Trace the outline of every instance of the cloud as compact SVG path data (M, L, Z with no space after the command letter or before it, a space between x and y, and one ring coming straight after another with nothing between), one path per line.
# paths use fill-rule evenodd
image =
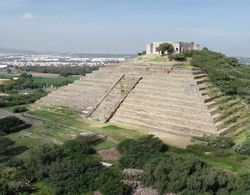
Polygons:
M27 12L23 14L22 14L21 18L24 20L28 20L29 21L37 19L36 18L36 16L31 13Z

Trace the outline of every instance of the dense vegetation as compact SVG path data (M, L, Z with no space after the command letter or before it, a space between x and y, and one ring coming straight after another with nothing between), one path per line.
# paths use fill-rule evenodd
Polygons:
M211 51L205 49L205 50L193 52L191 63L191 65L201 68L205 72L207 73L209 78L214 85L220 88L221 91L228 95L234 96L236 95L242 98L246 103L250 104L250 67L243 65L239 64L237 59L231 57L227 57L223 54Z
M211 166L195 157L191 155L184 157L179 157L166 152L167 147L157 138L151 136L147 136L134 140L130 139L125 141L118 145L118 150L123 154L119 162L121 167L131 168L132 167L141 168L145 171L142 176L143 184L146 186L150 186L156 189L161 194L172 192L172 193L189 194L239 194L246 194L250 190L249 185L249 174L243 175L244 179ZM217 138L210 142L212 147L229 148L233 145L232 141L226 138Z
M18 118L13 116L8 116L10 117L7 117L0 119L0 136L6 135L10 133L22 130L22 129L30 127L30 125L25 123L24 121Z
M9 163L13 166L18 165L17 173L13 179L15 184L11 185L6 178L2 175L2 181L0 181L0 186L4 186L6 191L10 193L30 193L35 191L33 183L38 181L43 182L52 187L55 194L80 194L92 191L98 189L105 195L116 194L123 194L127 189L120 179L122 175L118 169L105 169L100 162L100 159L95 156L95 151L84 138L79 137L74 140L67 141L62 146L52 145L47 145L35 148L31 151L29 157L24 160L24 163L19 163L23 161L16 161ZM21 178L25 178L26 181L30 181L30 183L26 184L25 188L18 188ZM9 141L5 139L5 143L0 145L3 151L10 145L15 144L12 142L8 143Z
M34 91L31 93L26 95L24 94L12 94L8 96L0 96L0 107L4 107L15 106L26 104L34 103L37 99L39 99L44 96L48 93L42 90L36 90L38 91Z
M169 60L173 60L183 62L187 60L187 56L185 54L181 53L177 53L175 54L169 55Z
M164 55L167 51L167 54L172 54L174 52L174 48L172 44L167 43L163 43L159 45L160 46L155 49L159 52L160 52L161 55Z
M7 158L5 165L15 170L11 176L0 174L0 188L5 194L10 193L29 193L36 192L37 188L35 187L37 183L42 183L52 190L51 194L80 194L87 193L98 190L105 195L115 194L119 195L126 194L131 194L131 189L122 182L124 178L122 172L123 168L139 168L144 170L142 177L143 185L157 189L158 192L162 194L169 192L184 194L247 194L250 189L249 184L249 174L245 174L241 176L235 175L213 167L191 155L183 156L174 155L169 151L167 146L159 139L150 135L135 139L129 139L120 143L117 147L121 154L118 164L111 168L104 168L100 162L100 158L96 154L93 143L97 143L83 137L78 137L73 140L67 141L62 145L55 145L49 144L33 148L27 157L22 159L14 155ZM16 148L15 143L7 138L0 139L0 158L10 154L10 150ZM211 142L211 146L225 148L232 147L231 140L218 139Z
M35 192L39 193L39 189L38 185L42 185L49 190L49 194L79 194L90 193L98 189L103 195L118 194L131 194L131 189L122 182L123 178L122 170L125 168L138 168L144 170L142 177L143 186L152 187L162 194L169 192L180 194L233 194L242 195L250 193L250 173L245 170L250 166L243 163L249 162L250 146L250 135L243 144L235 143L231 139L223 137L217 137L213 139L203 138L205 145L193 145L184 150L175 149L167 146L159 139L150 135L135 139L128 139L118 144L117 149L121 155L119 159L112 168L103 168L100 157L96 153L96 146L99 142L93 142L88 139L81 137L65 142L61 145L43 144L28 151L24 156L19 155L29 148L22 146L17 146L14 141L6 137L0 137L0 192L3 194L29 194ZM213 59L214 67L203 68L199 66L204 71L208 73L209 77L223 92L232 96L239 96L247 102L247 93L244 94L237 89L232 93L227 90L231 82L241 82L250 79L242 76L229 80L224 76L225 80L218 76L215 72L218 70L225 74L230 76L232 71L241 73L245 67L238 64L233 67L234 58L227 64L217 66L218 62L226 63L226 56ZM37 130L40 136L40 130L47 126L51 133L53 128L58 134L52 135L55 137L60 134L61 137L67 130L71 134L76 127L71 124L75 123L78 128L82 130L82 126L79 121L70 115L65 116L52 113L37 111L39 118L45 115L50 117L55 123L43 122L46 124ZM0 97L0 104L7 106L14 105L25 104L35 100L31 96L14 94L15 95ZM206 60L220 54L205 50L196 52L186 52L184 57L189 57L193 56L191 63L203 64L206 67ZM101 129L102 133L114 133L118 138L116 143L124 139L127 135L120 138L117 133L123 130L114 127L110 130L109 128ZM26 74L23 84L30 83L26 80L36 79ZM245 175L236 171L242 165ZM63 120L63 122L56 126L57 120ZM22 110L22 108L16 107L16 111ZM229 171L217 168L219 166ZM215 82L218 78L221 82ZM244 85L245 89L250 89ZM214 76L215 80L211 79ZM183 56L176 56L182 58ZM72 127L72 129L66 129Z
M24 73L22 73L18 79L19 80L13 80L9 83L4 85L0 85L0 91L5 92L13 93L16 92L23 90L31 90L40 89L40 90L46 87L52 87L50 86L57 87L58 87L66 85L73 82L77 79L79 78L75 77L68 77L48 78L34 77L30 74Z
M90 73L95 70L98 70L98 66L27 66L22 68L22 71L35 72L43 73L47 73L60 74L61 76L78 75L85 75L86 73Z
M28 108L27 108L23 106L16 106L18 107L14 107L13 110L14 113L20 113L28 111Z
M22 73L18 78L17 80L10 80L12 81L5 84L0 85L0 92L7 93L9 94L6 96L0 96L0 107L16 106L33 103L38 99L48 94L47 93L44 88L53 87L58 87L66 85L73 82L79 78L75 77L66 77L50 78L46 78L34 77L30 74L24 73Z
M169 192L183 194L224 194L247 194L247 190L243 182L232 174L228 173L210 166L203 162L192 156L183 158L183 157L166 156L164 157L153 159L148 163L144 166L143 183L147 186L151 186L156 189L162 194Z
M156 138L151 135L149 136L143 137L136 140L132 139L128 139L118 145L118 150L122 155L122 156L119 161L120 165L123 167L138 168L142 168L145 163L150 159L159 156L160 153L166 151L168 147L164 144L162 142L159 138Z

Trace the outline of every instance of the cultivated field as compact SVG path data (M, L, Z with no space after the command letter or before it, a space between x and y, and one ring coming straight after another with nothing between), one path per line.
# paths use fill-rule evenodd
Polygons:
M31 72L29 72L30 75L31 73L33 77L37 77L50 78L56 78L61 76L58 74L43 73Z

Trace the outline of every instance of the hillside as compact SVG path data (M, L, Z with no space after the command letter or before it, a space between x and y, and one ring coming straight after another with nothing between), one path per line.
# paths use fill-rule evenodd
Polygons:
M229 59L224 55L205 50L198 52L191 52L185 53L188 60L183 62L171 61L166 56L140 57L115 66L103 67L67 85L57 88L34 104L25 104L26 109L14 115L26 120L33 126L16 132L11 132L4 137L0 137L0 189L8 193L49 194L92 194L97 190L103 194L134 194L131 192L145 190L154 193L166 193L199 194L203 193L214 194L249 194L250 151L249 142L249 117L248 84L249 80L247 67L241 65L234 59ZM108 163L114 164L112 168L102 169ZM12 112L17 108L9 106L4 108ZM7 112L2 110L3 118ZM230 85L238 87L230 89ZM51 80L42 79L47 82ZM14 99L8 98L10 102Z

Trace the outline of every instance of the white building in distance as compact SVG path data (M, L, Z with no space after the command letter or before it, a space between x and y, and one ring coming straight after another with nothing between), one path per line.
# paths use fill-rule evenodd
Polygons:
M160 42L156 42L150 43L146 45L146 53L147 55L151 55L160 54L157 50L157 49L160 45L160 44L164 43L168 43L173 45L174 49L174 53L180 53L189 50L201 50L200 45L193 42L179 42L167 41L164 41Z

